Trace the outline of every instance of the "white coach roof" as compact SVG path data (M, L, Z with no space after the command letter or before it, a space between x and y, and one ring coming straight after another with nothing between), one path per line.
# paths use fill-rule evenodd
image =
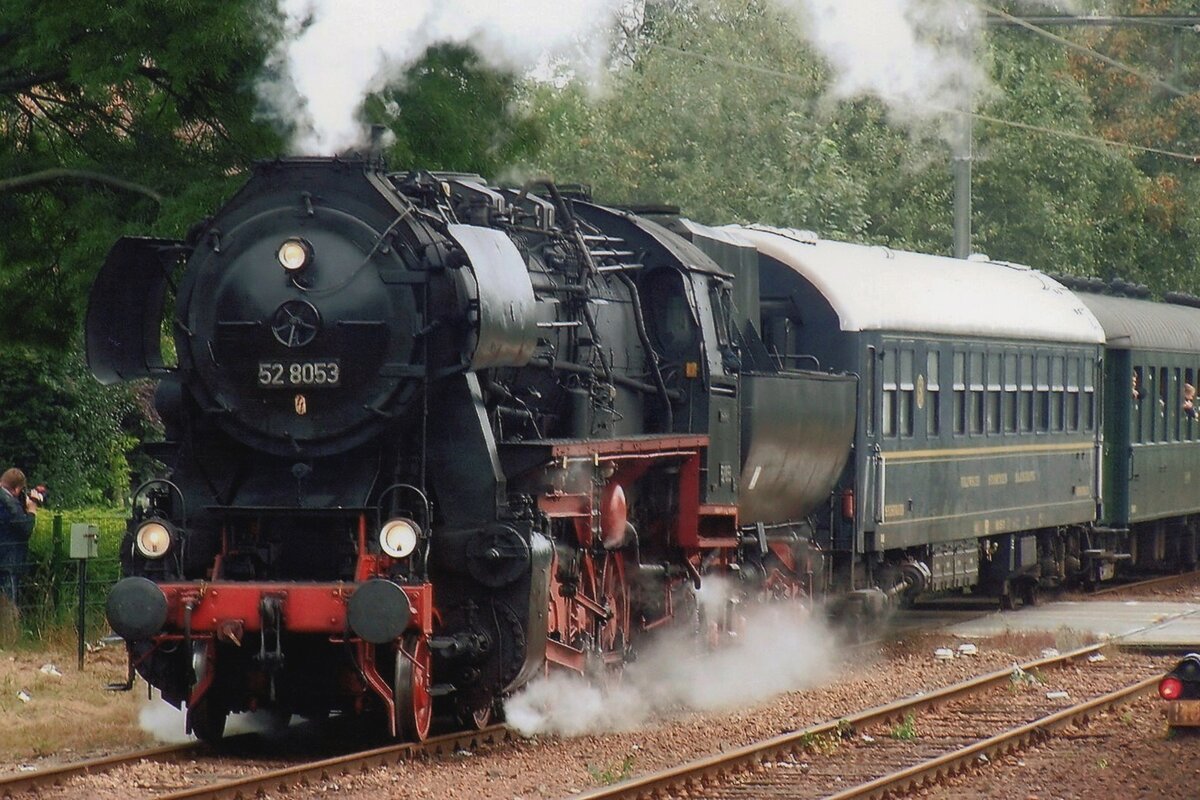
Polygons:
M723 229L747 240L762 254L783 263L814 285L835 311L845 332L875 330L1103 344L1105 336L1099 321L1079 298L1052 278L1028 267L1000 262L957 259L818 239L812 232L758 226L727 226Z

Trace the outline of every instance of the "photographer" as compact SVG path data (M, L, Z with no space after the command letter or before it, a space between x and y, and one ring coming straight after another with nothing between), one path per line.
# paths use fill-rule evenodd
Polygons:
M26 493L26 477L20 469L10 468L0 476L0 591L15 607L22 577L27 565L28 543L33 530L38 505L43 496L36 491Z

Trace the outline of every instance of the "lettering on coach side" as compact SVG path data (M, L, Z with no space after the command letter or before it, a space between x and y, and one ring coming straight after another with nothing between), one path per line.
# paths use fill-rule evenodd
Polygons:
M992 474L989 474L987 482L989 486L996 486L1007 485L1009 481L1007 473L996 473Z
M960 484L961 488L977 488L981 486L981 479L979 475L974 475L970 476L960 476Z
M1014 480L1015 483L1029 483L1037 481L1037 472L1034 470L1028 470L1026 471L1018 471L1015 473Z

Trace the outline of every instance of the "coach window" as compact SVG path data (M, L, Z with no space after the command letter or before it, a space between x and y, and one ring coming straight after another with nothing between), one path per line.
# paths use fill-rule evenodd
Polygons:
M1083 428L1088 431L1092 431L1094 424L1094 386L1095 364L1091 356L1085 356L1082 361L1082 384L1081 411Z
M1169 376L1169 370L1165 367L1160 367L1158 377L1158 403L1157 416L1158 420L1156 424L1159 441L1167 441L1169 437L1169 420L1171 415L1168 406L1168 401L1170 397Z
M1181 392L1181 410L1185 428L1185 438L1191 440L1196 438L1196 419L1198 411L1197 406L1195 372L1193 368L1186 368L1184 372L1184 382Z
M1051 397L1049 379L1049 357L1045 355L1037 355L1035 363L1036 372L1035 383L1036 401L1035 405L1036 421L1036 429L1040 432L1049 431Z
M1001 430L1001 377L1002 355L998 353L991 353L986 356L986 423L987 431L992 434L999 434Z
M1033 428L1033 412L1035 397L1033 379L1034 375L1033 362L1033 356L1029 354L1021 354L1019 358L1020 376L1019 399L1020 428L1021 432L1031 432Z
M898 358L897 360L895 348L889 348L884 351L881 365L883 388L882 394L881 421L881 431L884 436L892 437L896 435L896 406L897 382L896 375Z
M1141 401L1145 391L1145 380L1141 366L1133 368L1132 383L1132 411L1134 423L1134 429L1133 436L1134 440L1139 442L1144 441L1144 424Z
M864 377L863 381L865 397L866 432L867 436L873 436L875 431L875 399L879 389L875 381L876 369L876 348L872 346L867 348L867 353L864 365Z
M1080 376L1081 364L1084 359L1073 357L1067 360L1066 395L1066 406L1065 421L1066 429L1070 431L1080 431Z
M1185 416L1183 409L1183 396L1184 392L1181 372L1181 368L1175 367L1170 370L1171 376L1171 397L1173 401L1170 411L1170 435L1173 440L1178 441L1183 438L1182 422Z
M1063 356L1056 356L1051 358L1051 378L1050 431L1064 431L1064 426L1065 369L1064 364L1065 360Z
M926 387L926 397L925 404L927 428L927 435L932 437L940 435L940 410L939 353L935 351L928 351L927 356Z
M966 430L965 354L961 352L954 352L953 357L953 425L955 434L964 434Z
M1141 394L1142 398L1142 410L1145 420L1144 426L1145 442L1152 442L1156 440L1160 424L1158 420L1157 407L1158 400L1156 391L1157 377L1156 367L1146 366L1143 372L1145 380Z
M972 352L968 354L969 380L969 398L968 402L969 418L969 429L972 434L982 434L984 430L984 392L985 388L984 379L984 354L980 352Z
M914 374L914 352L910 349L902 349L898 352L900 357L899 430L900 435L904 437L912 437L914 428L914 397L915 393Z
M1003 386L1004 390L1003 406L1004 430L1008 433L1016 433L1018 424L1018 399L1017 388L1018 384L1017 357L1016 353L1005 353L1004 358Z

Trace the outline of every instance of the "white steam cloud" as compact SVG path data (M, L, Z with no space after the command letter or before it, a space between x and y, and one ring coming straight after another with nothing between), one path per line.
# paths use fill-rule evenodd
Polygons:
M151 699L144 702L139 710L139 727L160 743L173 744L194 741L196 737L186 733L186 709L176 707L163 700L158 690L153 690ZM267 712L248 712L229 715L224 735L231 736L246 733L275 734L283 731L283 726Z
M514 0L505 3L475 0L278 0L285 35L269 60L271 78L258 85L267 116L284 121L296 131L292 147L301 154L330 154L364 144L367 132L357 117L365 97L395 81L432 46L450 44L469 46L494 67L526 73L554 64L575 75L597 78L609 64L610 44L621 23L635 27L648 0ZM971 110L989 85L976 56L984 15L977 5L959 0L769 0L798 20L802 34L824 57L836 72L832 94L836 98L872 95L887 104L897 121L912 124L942 117L947 110ZM1025 0L1024 8L1077 12L1078 0Z
M977 54L984 25L984 8L963 0L771 0L798 19L803 34L836 72L832 94L836 99L870 95L885 103L898 123L915 124L942 117L948 111L972 111L992 87ZM1056 13L1080 13L1078 0L1026 0L1018 4L1024 9ZM953 141L959 132L947 132L947 138Z
M483 0L280 0L286 35L269 63L276 78L260 85L259 92L270 115L297 125L296 150L305 154L331 154L363 143L365 131L356 116L365 98L397 78L432 46L443 44L469 45L492 66L524 72L550 60L566 62L581 71L590 71L603 61L613 20L626 4L625 0L510 0L505 3Z
M971 108L976 91L987 82L975 56L975 48L982 19L976 7L961 0L776 0L777 4L799 16L805 35L836 71L834 95L840 97L872 95L886 102L893 110L926 117L943 109Z
M703 652L694 637L665 637L656 640L609 686L594 685L575 675L558 673L534 682L505 702L506 723L523 735L554 734L569 736L630 730L683 711L719 711L744 707L781 693L817 686L831 678L838 657L833 635L814 617L803 617L797 608L758 608L750 619L740 640Z
M185 732L185 713L183 709L177 708L164 701L156 689L153 699L144 702L139 711L139 724L142 730L154 737L156 741L170 744L187 742L194 738Z

